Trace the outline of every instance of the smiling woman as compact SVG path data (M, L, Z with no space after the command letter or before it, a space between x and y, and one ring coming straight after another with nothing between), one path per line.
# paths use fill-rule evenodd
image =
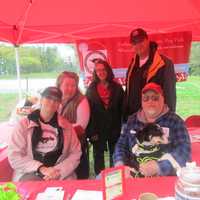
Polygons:
M89 176L89 166L87 152L87 142L85 132L90 116L90 111L88 101L86 97L82 94L79 88L79 77L76 73L67 71L63 71L58 77L56 82L57 86L62 92L63 93L62 102L59 110L61 115L71 123L74 128L79 139L81 144L82 152L80 163L76 171L78 179L87 179Z
M93 61L95 65L93 76L93 80L89 86L87 90L86 95L89 101L91 113L89 124L86 131L88 137L93 146L94 168L96 175L97 175L105 168L104 151L106 151L108 145L109 153L109 161L110 167L113 166L112 158L113 150L114 152L114 147L119 137L120 133L121 126L122 112L123 90L121 85L114 81L114 75L111 67L108 62L101 59L95 59Z

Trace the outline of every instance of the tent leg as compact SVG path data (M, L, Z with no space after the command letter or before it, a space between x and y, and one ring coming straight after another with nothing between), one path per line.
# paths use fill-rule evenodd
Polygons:
M21 83L20 72L19 57L19 53L18 48L20 47L16 46L15 47L15 53L16 65L17 73L18 87L18 94L19 96L18 97L20 102L22 99L22 94Z

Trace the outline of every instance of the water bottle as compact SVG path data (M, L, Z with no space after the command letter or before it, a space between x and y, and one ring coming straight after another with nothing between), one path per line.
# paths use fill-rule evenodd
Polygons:
M186 167L184 167L180 170L177 173L178 179L175 186L175 199L178 200L200 200L200 167L196 166L196 163L194 162L190 163L188 163L187 162Z

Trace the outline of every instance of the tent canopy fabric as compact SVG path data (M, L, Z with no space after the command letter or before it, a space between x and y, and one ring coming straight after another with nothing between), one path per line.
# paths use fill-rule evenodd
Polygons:
M150 33L185 31L192 31L193 37L193 41L200 41L200 0L114 0L72 0L74 1L65 0L1 0L0 7L0 41L8 42L17 45L28 43L61 43L74 42L81 39L85 40L95 38L115 37L128 36L132 29L138 27L142 27Z

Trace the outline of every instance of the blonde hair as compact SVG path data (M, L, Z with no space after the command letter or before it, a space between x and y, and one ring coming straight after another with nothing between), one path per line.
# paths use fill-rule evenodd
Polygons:
M79 77L76 73L67 71L63 71L57 78L56 83L56 85L59 89L60 87L64 81L66 77L67 78L71 78L75 80L77 88L78 90L79 78Z
M60 114L66 118L70 123L76 123L77 117L77 108L79 104L82 100L84 97L80 91L78 87L79 79L78 75L76 73L72 72L64 71L58 77L56 83L57 87L60 89L61 86L66 78L72 78L76 83L76 87L77 89L75 95L71 98L69 99L65 102L64 103L60 112Z

